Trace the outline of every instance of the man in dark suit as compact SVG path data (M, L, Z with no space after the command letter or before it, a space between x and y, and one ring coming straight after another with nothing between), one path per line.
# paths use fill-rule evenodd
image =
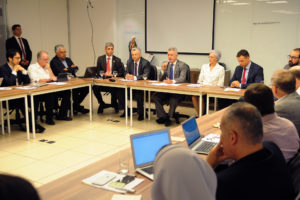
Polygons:
M165 124L165 126L170 126L171 124L170 118L174 118L175 110L177 106L180 102L181 101L183 96L182 95L165 93L157 93L153 95L152 100L154 101L157 112L158 119L155 121L160 124ZM188 80L189 66L185 63L179 60L177 60L178 55L177 50L176 48L169 48L168 51L168 58L169 62L162 75L159 80L169 84L174 83L182 83L190 81ZM165 111L163 107L164 104L169 104L170 106L168 115Z
M32 58L32 54L28 41L24 38L21 37L22 32L21 25L17 24L16 24L12 26L12 31L14 36L6 40L6 51L8 51L10 49L16 49L20 53L21 57L20 65L24 68L27 69L30 64Z
M264 79L263 68L250 60L250 56L247 50L241 49L237 54L237 59L240 65L236 67L235 71L229 83L230 87L240 88L243 89L247 88L248 85L252 83L263 83Z
M64 46L60 44L56 45L54 51L55 49L56 56L51 60L50 65L53 72L55 76L57 76L61 73L70 73L75 77L76 77L76 73L78 70L78 66L75 65L70 58L66 57L66 50ZM79 112L85 114L89 112L89 110L80 105L85 98L89 92L88 86L83 88L79 88L73 89L72 95L73 99L73 102L74 114L76 114Z
M151 67L149 62L143 58L141 56L141 51L138 47L133 47L131 51L132 60L130 58L127 62L126 75L126 79L131 80L141 80L145 79L142 77L147 77L148 80L150 77L150 73ZM139 121L144 120L144 92L142 91L136 90L138 91L133 91L133 98L137 100L137 105L138 119ZM120 89L123 94L123 99L124 97L124 90ZM121 114L121 117L125 117L125 110L122 116ZM124 106L125 104L123 100L122 101L122 105Z
M300 97L296 91L296 79L292 72L288 70L282 69L283 70L278 70L274 72L271 79L272 89L274 96L279 99L277 100L275 106L275 112L281 117L286 118L293 122L298 132L298 133L300 137Z
M27 70L25 69L21 66L19 64L21 60L21 56L17 49L9 49L6 53L7 63L0 67L0 75L3 79L1 86L2 87L8 86L12 86L30 83L30 79L28 75ZM20 99L9 100L9 107L10 109L14 109L21 110L22 113L25 117L24 99L22 98ZM44 132L45 128L40 125L36 123L36 133L40 133ZM38 101L35 101L35 111L37 111L37 109ZM19 122L20 129L25 130L22 126ZM31 121L31 116L30 119Z
M114 44L110 42L109 42L105 44L105 50L106 54L99 57L98 56L97 65L97 75L95 76L99 77L101 73L99 72L104 72L104 77L100 77L103 78L110 78L113 76L113 72L117 72L117 77L124 77L124 73L125 71L123 63L122 64L121 59L113 55L114 51ZM103 109L109 107L111 107L105 103L102 98L101 92L110 92L112 96L111 99L111 104L114 108L116 113L120 112L119 111L116 94L117 89L109 87L97 86L93 86L93 92L97 99L99 104L98 113L103 113Z

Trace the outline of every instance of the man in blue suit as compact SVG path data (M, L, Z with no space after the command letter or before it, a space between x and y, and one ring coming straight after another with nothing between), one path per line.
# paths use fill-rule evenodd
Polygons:
M240 65L236 67L234 74L229 83L230 87L240 88L243 89L247 88L247 86L253 83L263 83L264 79L263 68L250 60L250 56L247 50L243 49L237 53L237 59Z

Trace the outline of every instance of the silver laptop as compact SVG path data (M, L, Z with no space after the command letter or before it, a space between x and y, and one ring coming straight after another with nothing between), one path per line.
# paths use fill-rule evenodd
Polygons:
M166 145L167 145L171 144L171 140L170 136L169 129L161 129L159 130L158 130L131 135L130 137L132 153L133 157L134 167L136 171L152 180L153 180L153 166L155 158L160 149Z
M187 144L189 148L197 153L206 154L208 154L211 148L217 144L216 142L202 140L202 139L204 136L200 134L199 130L198 129L198 125L197 125L195 117L192 117L182 123L182 126L185 138L186 138Z

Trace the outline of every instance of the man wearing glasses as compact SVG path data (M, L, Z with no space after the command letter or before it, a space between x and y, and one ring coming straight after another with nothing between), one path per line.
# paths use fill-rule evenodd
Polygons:
M300 48L296 48L294 49L293 49L288 57L289 61L287 65L284 66L284 69L288 69L292 67L300 64Z

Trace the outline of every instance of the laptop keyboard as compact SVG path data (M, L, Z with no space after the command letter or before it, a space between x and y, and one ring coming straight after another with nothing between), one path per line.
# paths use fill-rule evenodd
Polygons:
M202 143L194 150L201 152L204 152L208 154L211 148L215 146L216 144L216 143L204 141L200 142Z
M153 166L151 166L149 167L148 167L141 169L149 174L153 174Z

